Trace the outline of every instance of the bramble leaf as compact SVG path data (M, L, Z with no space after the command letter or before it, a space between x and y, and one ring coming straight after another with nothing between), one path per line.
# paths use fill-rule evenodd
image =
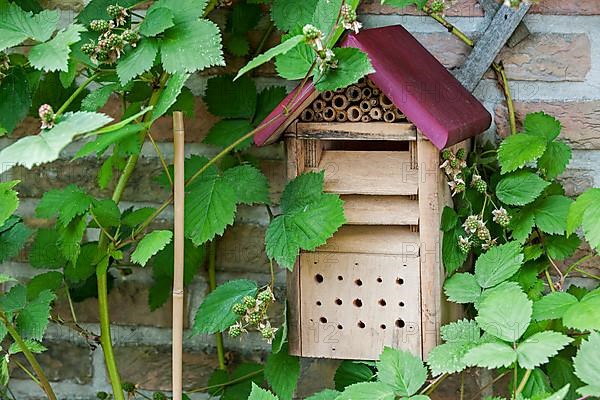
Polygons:
M179 72L171 75L168 80L166 85L158 100L156 105L152 111L152 120L154 121L167 112L176 101L185 83L189 77L189 74L185 73L179 73Z
M532 316L533 320L539 321L562 318L566 311L573 305L578 303L577 297L565 292L553 292L545 296L533 303L533 312Z
M518 363L523 369L532 369L548 362L550 358L555 355L573 340L567 336L558 332L550 331L546 331L537 333L529 337L519 344L516 350Z
M13 188L21 181L16 180L12 180L14 181L0 182L0 226L4 225L4 224L13 213L15 212L19 205L19 200L16 192Z
M453 302L463 304L476 302L481 294L481 288L473 274L467 273L458 273L447 279L444 285L444 292L448 298L448 300Z
M258 203L269 203L269 183L267 177L258 169L248 164L244 164L226 170L223 175L224 180L228 182L235 190L237 197L237 203L252 205Z
M304 35L297 35L288 39L276 46L271 48L264 53L254 58L249 62L245 66L239 70L234 80L236 80L249 71L256 68L265 63L269 61L275 57L286 53L295 47L299 44L305 41Z
M17 222L8 229L0 233L0 262L3 262L19 254L25 245L32 232L33 231L22 222ZM7 225L10 221L10 218L7 223Z
M12 66L0 82L0 98L5 99L10 99L10 101L4 101L0 102L0 137L6 133L10 133L14 130L18 123L26 117L32 102L32 95L29 81L23 68Z
M524 257L522 253L520 243L514 241L493 247L477 258L475 265L475 277L482 288L488 288L496 285L512 277L521 267Z
M579 350L573 360L574 362L575 373L587 386L577 389L578 393L583 396L600 396L600 370L598 367L598 359L600 359L600 333L596 332L592 332L588 338L588 340L584 340L581 345Z
M496 187L496 194L499 200L508 205L516 205L521 206L530 203L536 199L550 183L545 181L536 174L529 171L517 171L507 175L500 181Z
M385 347L377 363L378 373L378 377L381 382L391 387L396 395L408 397L414 395L426 381L427 375L427 370L420 359L409 352Z
M346 388L343 393L336 398L336 400L392 400L396 399L393 388L386 384L381 382L364 382L355 384L354 384Z
M141 265L141 266L145 266L148 260L154 255L161 250L171 241L173 234L171 231L165 230L156 230L144 236L144 237L138 244L131 256L131 261Z
M548 179L554 179L564 172L572 156L572 150L568 145L560 141L556 142L554 141L549 143L544 153L539 159L537 164L543 175Z
M346 87L357 82L362 77L375 71L366 53L356 48L334 48L335 56L338 62L337 68L327 70L324 75L316 80L315 86L319 91L332 90L336 90L340 88Z
M173 12L168 8L154 5L149 8L142 23L140 24L139 29L140 34L151 37L158 35L174 25L174 17Z
M555 195L544 198L535 203L535 223L538 228L544 232L552 234L561 234L565 233L569 209L573 201L567 197L560 195Z
M372 381L375 376L370 367L361 362L345 360L337 367L334 377L334 382L336 390L343 391L346 387L356 383Z
M592 188L587 190L583 193L571 204L567 218L567 235L570 235L576 231L579 226L584 222L584 215L588 209L600 204L600 188Z
M59 31L53 39L47 42L32 47L28 55L29 61L32 66L36 68L48 72L57 71L68 71L69 67L68 62L71 51L70 46L80 40L80 33L86 30L82 25L73 24L63 30Z
M276 70L280 77L290 80L296 80L304 78L310 69L315 59L316 55L313 49L306 43L300 43L285 53L276 56L275 61ZM286 36L282 36L282 40L285 40Z
M41 341L49 321L50 307L51 302L55 300L55 295L49 290L45 290L35 299L30 302L22 309L17 317L17 329L22 336L27 339L33 339Z
M67 262L65 258L62 254L57 245L58 235L55 229L47 229L41 228L37 233L29 253L29 261L30 265L36 268L56 269L64 266Z
M253 381L252 384L252 388L249 398L248 396L248 400L278 400L278 397L275 396L270 392L257 386Z
M150 39L142 39L137 45L136 47L125 53L123 57L120 58L116 66L116 71L122 86L126 85L130 80L143 73L151 69L157 56L159 47L157 41Z
M527 114L523 125L524 133L543 137L549 142L555 139L560 133L562 128L560 121L559 121L550 115L541 112Z
M544 154L547 145L545 137L528 134L520 133L508 137L503 140L498 150L498 160L501 166L501 173L503 174L514 171L524 166L528 163L536 160Z
M600 289L597 289L586 294L578 303L574 304L565 311L563 315L563 324L567 327L583 331L590 330L600 330Z
M85 214L88 210L92 203L92 198L80 188L72 184L63 189L55 189L45 192L36 209L36 216L43 218L50 218L58 214L58 220L62 226L66 226L77 216Z
M227 118L243 118L247 119L252 117L256 109L257 99L256 87L254 81L248 77L233 81L231 76L225 75L214 77L208 80L204 99L207 104L209 111L214 115Z
M508 344L500 342L494 342L490 343L485 343L471 349L464 355L463 360L468 366L476 366L489 369L494 369L511 366L517 360L517 353Z
M230 145L253 130L254 126L247 119L223 119L212 126L204 140L204 143L215 145L224 148ZM252 145L253 139L251 136L245 140L234 148L235 151L241 151L247 149Z
M291 400L293 396L300 374L300 362L298 357L288 355L287 344L280 352L271 354L267 359L265 366L264 374L267 381L277 396L282 400Z
M105 105L113 92L120 86L115 83L110 83L95 90L91 92L82 100L81 107L82 111L96 111Z
M50 38L56 27L60 19L60 15L58 10L46 10L34 15L33 13L24 11L16 4L12 2L8 3L5 2L0 10L0 51L16 45L29 38L40 42L44 42Z
M271 9L271 17L277 27L282 31L289 31L298 27L302 28L304 25L312 22L314 12L318 3L318 0L274 0Z

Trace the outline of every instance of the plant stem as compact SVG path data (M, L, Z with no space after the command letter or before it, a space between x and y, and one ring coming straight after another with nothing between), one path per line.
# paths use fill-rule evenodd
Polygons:
M594 279L599 280L600 280L600 276L596 275L593 274L581 269L582 268L575 268L573 269L581 274Z
M433 380L432 382L419 392L419 394L426 395L428 395L434 392L437 388L449 375L447 374L442 374Z
M58 400L45 374L40 365L21 337L12 324L8 320L2 311L0 314L0 319L13 339L18 345L35 373L39 381L39 383L49 400Z
M498 76L498 80L503 90L506 99L508 115L509 115L509 122L511 131L511 135L517 134L516 117L515 109L510 88L508 82L505 70L502 64L493 63L492 66Z
M187 393L205 392L210 389L218 388L228 386L245 380L256 375L261 374L264 370L264 368L260 368L262 369L257 370L235 379L233 379L227 382L219 384L211 385L187 391Z
M533 370L527 369L519 385L516 390L515 395L515 396L521 393L525 387L526 384Z
M43 389L40 382L32 372L27 369L27 367L17 360L16 359L14 360L17 365L29 378Z
M171 187L172 189L174 185L172 177L165 159L160 149L157 145L149 131L147 135L151 142L160 160Z
M495 378L490 382L483 386L470 400L475 400L479 398L479 396L483 391L497 382L509 373L509 371L506 371L504 372Z
M79 95L84 89L100 75L100 73L94 73L82 83L82 85L77 88L59 109L55 114L55 118L63 114L68 107Z
M443 26L448 30L448 32L452 34L458 38L470 47L474 47L474 43L472 39L471 39L463 32L448 21L441 15L432 11L428 6L423 6L422 11L424 12Z
M209 243L209 259L208 266L209 288L212 293L216 288L216 243L214 240ZM224 370L226 369L225 359L224 352L223 337L221 332L215 333L217 350L217 354L219 366L219 369Z
M545 269L544 273L550 287L550 290L555 293L556 289L549 273L548 269Z

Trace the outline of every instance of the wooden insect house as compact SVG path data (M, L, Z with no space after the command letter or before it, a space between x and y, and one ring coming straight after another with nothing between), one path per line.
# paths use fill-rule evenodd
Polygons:
M337 91L320 93L310 84L296 88L266 119L270 123L254 137L258 145L271 143L283 134L286 145L288 180L306 171L325 170L325 191L340 194L345 203L346 224L323 246L312 252L301 253L292 272L288 276L289 327L289 350L298 356L352 359L377 359L384 346L406 349L423 358L439 341L439 329L445 318L442 288L444 277L441 255L440 213L451 200L447 181L440 168L440 149L455 145L484 131L491 123L491 115L448 71L400 25L366 30L346 38L342 45L359 48L368 54L376 72L357 84Z

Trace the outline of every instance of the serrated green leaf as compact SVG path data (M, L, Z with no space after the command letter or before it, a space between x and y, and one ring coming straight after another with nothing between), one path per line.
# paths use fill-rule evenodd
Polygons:
M159 0L154 3L153 7L164 7L169 9L172 11L174 18L174 22L177 24L184 22L196 20L197 18L202 16L209 0Z
M149 39L142 39L137 45L136 47L125 53L125 55L120 58L116 66L116 70L120 82L123 86L139 75L151 69L153 65L159 49L158 44L155 40Z
M324 172L314 173L303 173L291 181L287 183L281 196L280 203L281 209L286 213L291 213L303 209L307 203L318 202L323 193L324 187Z
M252 117L256 109L257 99L257 95L255 83L248 77L244 77L236 81L232 81L232 76L228 75L214 77L208 80L204 99L210 112L217 116L228 118L241 118L248 119Z
M158 35L174 25L174 16L172 11L166 7L162 7L152 6L146 14L142 23L140 24L139 29L140 34L151 37Z
M443 374L450 374L459 372L467 368L467 364L463 360L464 355L479 343L454 343L445 343L437 346L429 352L427 362L431 370L432 376L437 376Z
M465 236L465 233L462 227L458 226L448 231L443 234L442 245L442 261L445 269L450 276L464 264L468 257L468 253L463 252L460 248L458 244L461 236Z
M31 169L35 165L53 161L59 158L60 151L70 143L75 136L88 132L93 131L110 122L113 119L103 114L87 112L66 113L63 119L51 129L42 131L39 135L25 137L0 151L0 164L5 165L14 165L19 164Z
M285 87L279 86L273 86L265 89L261 91L258 95L257 100L256 111L253 120L255 124L259 123L265 119L281 102L286 96L286 91Z
M375 376L371 368L363 363L354 361L345 360L337 367L334 377L335 390L342 391L348 386L362 382L368 382L373 380Z
M289 80L296 80L304 78L309 71L315 59L316 55L312 47L305 43L300 43L283 54L276 56L275 61L275 68L280 77Z
M240 316L232 312L232 308L234 304L241 302L244 296L255 296L257 291L257 287L255 282L248 280L242 279L229 281L219 286L206 297L200 306L196 314L193 329L193 334L222 332L237 321Z
M50 38L56 27L60 18L59 10L45 10L35 15L30 12L26 12L13 2L5 3L0 11L0 51L16 45L29 38L40 42L44 42Z
M522 167L528 163L536 160L544 154L547 144L544 137L529 134L519 133L508 137L503 140L498 150L498 160L501 166L501 170L502 174L514 171Z
M79 255L81 243L86 229L87 228L86 215L75 217L67 226L57 225L58 237L58 244L62 254L65 258L73 263L76 262Z
M336 398L336 400L392 400L396 399L393 388L386 384L381 382L365 382L352 385L346 388L343 393Z
M533 311L532 318L537 321L562 318L565 312L573 305L578 303L577 297L565 292L553 292L541 298L541 299L533 303Z
M558 391L550 396L547 397L543 400L562 400L566 398L570 390L570 384L567 384Z
M441 218L440 229L445 232L447 232L455 228L459 222L458 215L454 209L450 207L446 206L443 210Z
M248 54L250 50L250 44L247 38L244 34L233 34L226 39L225 44L226 49L233 55L238 57L242 57ZM235 7L234 10L235 11L239 7ZM242 5L243 3L239 4Z
M131 256L131 261L145 267L148 260L154 255L165 247L171 241L173 234L171 231L165 230L156 230L144 236Z
M313 15L312 21L312 25L318 28L323 33L325 37L328 37L330 33L336 25L342 4L346 3L342 0L319 0L316 5Z
M204 143L215 145L224 148L232 144L253 130L255 129L248 119L223 119L212 126L204 140ZM253 142L253 138L251 136L233 148L236 151L241 151L250 147Z
M295 391L300 373L300 362L298 357L288 355L288 350L286 345L279 353L270 354L266 361L264 373L266 379L275 394L282 400L291 400Z
M570 383L570 386L566 400L574 400L579 398L575 391L576 388L584 385L574 373L574 368L572 358L560 353L558 356L552 358L546 367L549 378L554 388L562 387Z
M330 389L326 389L322 391L312 395L312 396L306 398L305 400L336 400L341 393L335 390Z
M333 69L328 69L324 76L319 78L315 83L315 87L320 91L331 90L335 90L346 87L357 82L361 78L368 74L375 72L367 54L356 48L334 48L333 51L338 63L337 67Z
M413 5L417 5L417 7L421 8L425 5L427 4L427 0L382 0L380 4L385 4L401 8L407 7Z
M245 399L249 397L252 389L252 384L262 384L264 380L263 373L260 372L264 367L263 365L254 363L242 363L231 373L230 380L239 380L239 382L235 384L227 386L220 399L223 400L230 400Z
M277 56L285 54L292 49L301 43L305 41L304 35L297 35L288 39L276 46L271 48L264 53L254 58L238 71L238 73L234 79L236 80L249 71L256 68L272 59Z
M596 203L590 205L584 213L584 217L582 225L584 235L591 247L597 250L600 249L600 224L597 223L600 219L600 204Z
M570 147L563 142L553 142L555 141L549 143L544 153L537 162L538 167L546 178L551 180L557 177L564 172L572 156L572 151Z
M135 144L139 146L138 139L133 137L139 132L145 128L145 124L130 124L111 132L98 135L95 140L85 144L79 149L74 158L75 159L83 157L95 152L99 157L112 145L118 143L122 143L128 140L134 139Z
M101 87L91 92L82 100L81 107L83 111L96 111L105 105L113 92L119 87L117 83L112 83Z
M600 289L597 289L586 294L578 303L574 304L565 311L563 315L563 324L567 327L583 331L592 330L600 330Z
M8 313L17 312L21 310L26 306L27 302L27 291L25 286L19 284L14 286L7 292L0 296L0 308L3 312Z
M43 218L50 218L58 214L58 220L62 226L66 226L76 217L85 214L88 210L92 203L92 198L80 188L72 184L63 189L54 189L45 193L36 208L36 216Z
M577 389L577 392L583 396L600 396L600 388L599 384L600 380L600 370L598 367L598 361L600 358L600 333L596 332L592 332L588 338L588 340L583 341L576 355L573 360L576 376L589 386Z
M469 273L458 273L447 279L444 285L444 292L448 298L449 301L462 304L473 303L481 296L481 289L474 275Z
M496 187L496 194L499 200L508 205L516 205L521 206L530 203L536 199L550 183L545 181L536 174L529 171L518 171L507 175L501 180Z
M12 181L0 182L0 226L2 226L15 211L18 207L19 203L17 192L13 188L21 181L15 180Z
M26 242L32 233L32 230L23 223L17 223L8 230L0 233L0 263L5 261L17 255L23 248Z
M277 27L282 31L289 31L295 28L304 26L304 25L312 22L318 0L274 0L271 9L271 17Z
M548 362L550 358L555 355L573 340L567 336L558 332L550 331L545 331L534 334L519 344L516 350L518 363L523 369L532 369Z
M82 246L78 257L76 263L69 263L64 269L65 278L68 282L77 284L78 283L83 282L90 277L95 274L97 265L104 254L99 250L96 242L90 242L92 243L87 243Z
M279 399L270 392L266 390L262 389L254 383L252 383L252 387L250 395L247 400L277 400Z
M502 340L509 342L517 341L523 334L529 325L531 320L532 310L532 302L517 284L513 282L504 282L499 285L483 292L481 301L478 305L479 314L475 319L483 330L489 334ZM510 299L510 307L505 306L506 299Z
M515 213L511 215L511 220L509 226L511 230L512 235L513 239L518 241L522 243L530 236L531 231L535 224L535 219L534 208L527 206L520 209Z
M12 66L0 82L0 98L5 99L10 99L10 101L4 101L0 102L0 130L4 129L7 133L11 133L18 124L26 117L32 102L32 95L30 86L27 75L23 69L16 66ZM0 136L4 135L0 132Z
M537 112L535 113L530 113L526 115L524 123L524 132L528 134L540 136L544 138L549 142L555 139L560 133L562 128L560 121L549 115L542 112Z
M55 295L49 290L45 290L35 299L27 304L20 312L16 320L17 329L24 339L33 339L41 341L49 321L50 305L55 298Z
M27 295L28 299L34 299L38 297L43 291L48 290L54 292L62 287L63 281L63 276L60 272L56 271L51 271L34 276L27 284Z
M68 71L69 67L68 62L71 51L70 46L80 40L80 33L86 30L83 26L76 24L72 24L63 30L59 31L53 39L45 43L42 43L32 47L28 55L29 62L33 67L48 72L57 71Z
M427 377L427 370L420 359L409 352L385 347L377 364L379 380L391 387L396 395L403 396L413 396L425 382Z
M92 20L99 19L109 19L110 17L106 10L107 6L112 5L119 5L123 7L128 8L138 3L138 0L91 0L79 14L77 17L77 21L85 25L89 25Z
M57 244L58 234L55 229L45 229L43 228L38 230L36 237L29 252L29 262L32 267L39 268L54 269L63 267L67 261L60 250Z
M544 246L548 254L552 259L561 261L573 255L575 251L579 248L581 241L577 235L572 235L568 237L561 235L547 235L544 239Z
M31 352L37 354L41 353L47 350L47 348L37 341L29 339L25 339L24 342L26 348ZM9 346L8 352L11 356L19 353L23 351L21 347L18 343L14 342Z
M477 258L475 266L475 277L477 281L482 288L488 288L496 285L510 278L518 271L522 264L524 257L522 253L520 243L514 241L493 247Z
M234 189L236 193L238 203L250 205L258 203L269 203L269 183L267 178L260 170L250 165L246 164L227 169L223 175L223 179L229 183Z
M576 201L571 204L567 219L567 235L570 235L575 232L578 227L583 223L584 215L587 209L595 205L600 204L600 188L592 188L587 190L576 199Z
M167 112L176 101L185 83L189 77L189 74L177 72L170 76L165 87L158 100L157 103L152 112L152 120L154 121Z
M508 344L499 342L494 342L492 343L485 343L475 347L470 350L464 355L463 360L468 366L476 366L489 369L494 369L511 366L517 360L517 353Z
M456 343L468 343L477 342L481 336L481 331L476 322L477 321L464 319L450 323L441 327L440 331L442 339L447 342Z
M567 218L570 207L573 202L571 199L561 195L554 195L542 199L535 204L535 225L545 233L556 234L561 234L565 233L567 222Z
M222 51L220 32L216 24L208 20L203 19L199 20L190 20L186 22L179 23L165 31L161 44L161 57L163 68L170 73L192 73L209 67L218 66L224 66L224 61Z

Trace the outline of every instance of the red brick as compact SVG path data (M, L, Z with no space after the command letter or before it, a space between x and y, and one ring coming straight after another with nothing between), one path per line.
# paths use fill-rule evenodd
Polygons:
M381 0L364 0L359 7L359 13L364 14L380 14L387 15L391 14L406 15L422 15L422 13L413 6L401 8L387 5L381 5ZM446 11L445 16L462 16L466 17L483 16L483 11L477 0L460 0L453 3Z
M530 13L564 15L600 15L600 2L597 0L541 0L540 2L532 7Z

